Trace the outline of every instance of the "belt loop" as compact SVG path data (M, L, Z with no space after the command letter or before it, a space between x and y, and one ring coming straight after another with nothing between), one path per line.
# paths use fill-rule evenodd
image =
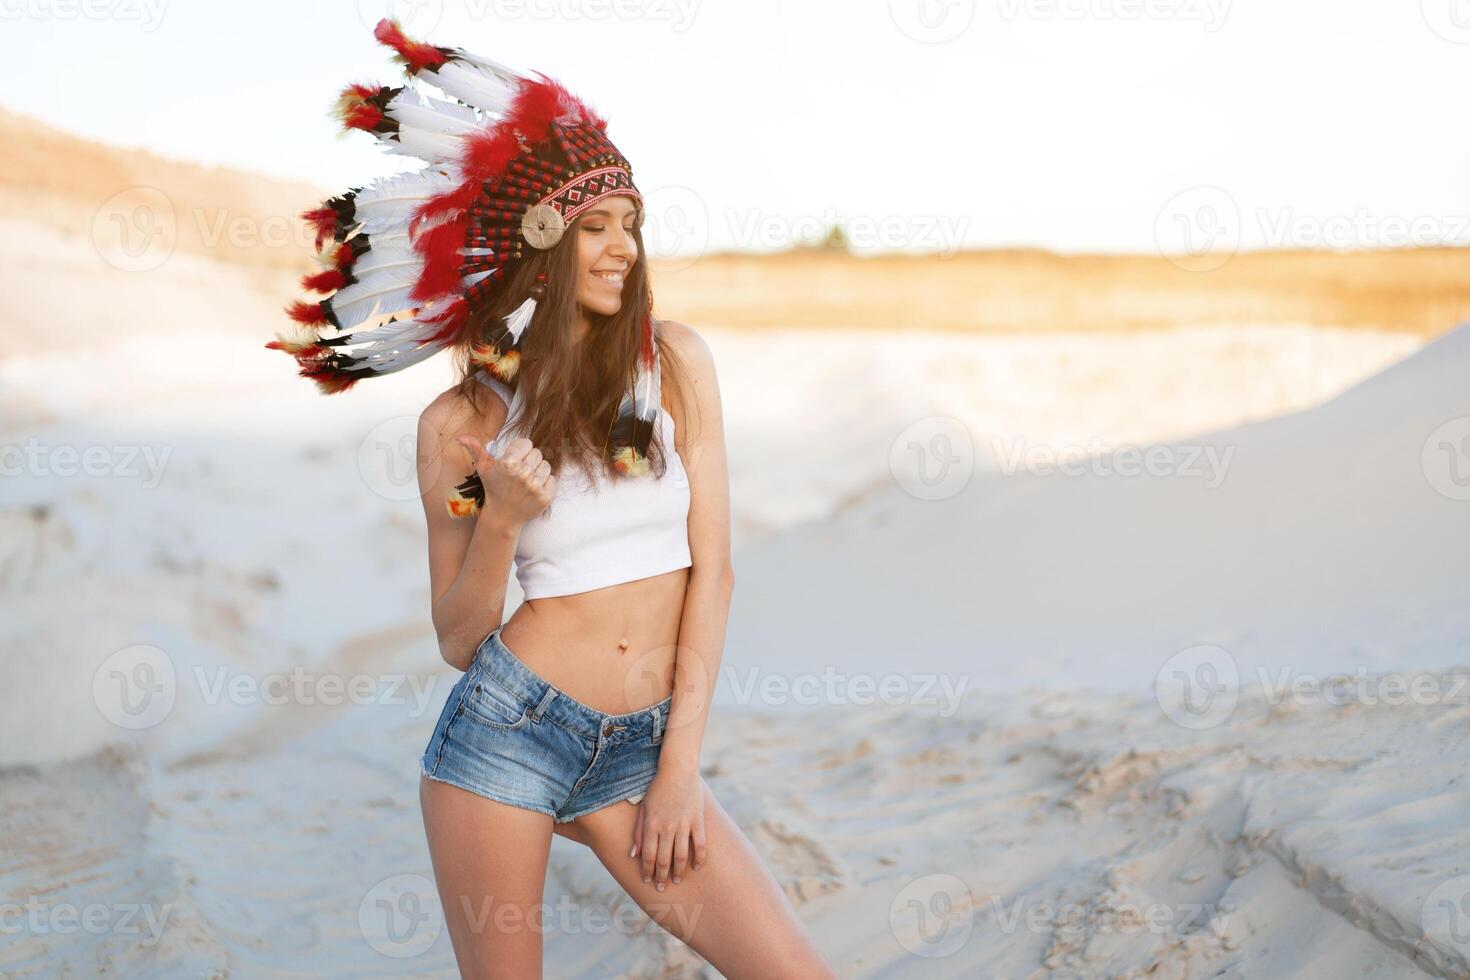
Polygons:
M555 688L549 687L540 702L531 710L531 716L534 721L539 721L542 714L556 696L557 692Z
M653 723L652 744L660 744L663 733L663 720L662 711L658 708L653 709Z

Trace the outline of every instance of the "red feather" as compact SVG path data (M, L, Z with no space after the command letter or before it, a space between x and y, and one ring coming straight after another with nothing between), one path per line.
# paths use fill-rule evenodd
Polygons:
M369 100L381 94L382 87L374 84L353 83L346 86L339 95L333 107L333 113L345 128L361 129L371 132L382 119L383 112Z
M384 18L379 21L374 30L374 36L381 43L394 49L408 74L415 74L424 67L435 66L444 63L448 57L440 48L426 43L413 41L405 35L396 20L389 18Z
M332 368L314 365L306 365L298 372L301 377L308 378L314 381L323 394L332 394L348 390L357 383L360 377L352 375L346 375Z
M427 303L437 298L461 291L462 283L459 267L462 258L459 251L465 239L467 220L462 211L459 216L434 226L414 239L414 249L424 256L424 267L409 295L410 300Z
M289 316L297 322L310 326L325 325L329 322L324 309L322 303L310 303L300 300L295 300L286 309Z
M498 125L464 138L460 162L463 178L460 186L417 205L410 221L411 233L428 220L453 215L414 240L414 249L424 256L424 267L410 297L425 302L460 292L463 287L459 266L467 223L464 212L481 195L485 181L499 180L511 160L523 150L516 133L530 143L540 142L549 136L550 125L560 116L568 104L580 104L559 84L542 76L540 80L523 83Z
M339 269L334 268L314 274L309 274L302 277L301 282L302 288L310 291L323 292L332 292L343 288L347 281L345 274Z
M451 341L457 338L468 317L468 302L461 297L452 301L441 312L421 319L425 323L443 324L441 328L425 342L429 343Z
M322 207L301 212L300 217L316 230L315 249L320 250L325 239L335 234L337 215L336 211L330 207Z

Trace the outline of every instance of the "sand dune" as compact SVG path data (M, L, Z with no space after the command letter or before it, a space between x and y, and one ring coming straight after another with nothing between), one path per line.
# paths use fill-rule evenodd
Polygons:
M1470 326L1460 252L1238 257L1218 273L1180 275L1161 260L1003 253L940 260L713 256L659 279L662 311L704 329L719 358L730 440L738 588L702 770L843 977L1470 977L1464 827L1470 649L1463 419L1470 416ZM0 688L0 973L9 976L453 975L416 806L417 758L455 674L439 660L428 621L422 520L405 432L449 374L435 363L380 382L370 397L322 399L261 343L276 329L309 249L215 236L221 209L259 229L315 200L317 190L95 146L7 115L0 206L8 343L0 355L0 432L11 468L0 482L0 655L18 682ZM633 909L590 853L557 839L546 889L548 977L713 977L698 957ZM1323 697L1275 686L1361 670L1374 695L1396 671L1418 698ZM1121 444L1157 445L1195 472L1124 477L1092 471ZM1006 471L1013 451L1084 446L1105 443L1076 476ZM107 203L127 187L158 190L176 219L172 238L152 235L149 195ZM346 681L366 681L365 698L329 694ZM101 451L101 467L79 472L74 458ZM775 322L822 330L756 331ZM281 700L272 683L305 683Z
M742 550L736 572L744 582L732 620L731 643L761 653L759 667L783 673L820 670L831 663L862 671L901 661L908 669L963 671L985 685L1143 687L1174 653L1199 643L1219 644L1237 660L1242 675L1284 666L1301 675L1354 666L1376 671L1407 663L1424 669L1465 662L1470 629L1465 502L1447 493L1464 486L1463 454L1454 461L1430 438L1458 447L1456 421L1470 416L1470 326L1436 340L1394 367L1313 408L1164 444L1159 474L1127 475L1105 451L1070 475L1039 470L1006 473L981 455L973 480L943 500L920 499L889 482L827 524L795 528ZM795 585L813 576L824 582L820 600ZM1004 450L1018 446L1006 433L975 432L978 443L995 434ZM956 629L956 610L966 610L965 626ZM892 440L908 422L889 423Z

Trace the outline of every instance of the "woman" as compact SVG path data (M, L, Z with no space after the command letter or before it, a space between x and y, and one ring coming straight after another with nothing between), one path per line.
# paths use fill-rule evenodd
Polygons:
M363 377L390 373L444 348L456 352L463 378L422 411L417 472L427 515L432 616L443 658L464 673L450 694L421 760L421 803L436 880L460 971L474 977L537 977L542 961L540 906L553 833L589 847L636 903L728 977L831 977L781 889L699 775L699 753L720 661L733 582L725 447L716 373L709 349L696 332L678 323L653 320L641 229L642 199L601 118L550 79L532 80L469 52L412 42L387 19L375 31L414 76L487 113L481 118L403 87L348 86L339 105L344 122L432 163L422 174L352 191L305 215L333 242L327 271L303 281L332 297L291 309L312 336L276 340L326 392L346 390ZM513 563L526 600L504 621L506 586Z

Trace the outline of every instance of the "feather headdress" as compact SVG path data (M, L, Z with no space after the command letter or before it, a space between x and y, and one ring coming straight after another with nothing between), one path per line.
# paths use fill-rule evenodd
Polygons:
M302 288L329 296L316 301L296 300L286 310L296 326L265 345L294 356L300 373L328 394L348 390L361 379L395 372L465 342L470 312L510 281L510 269L533 249L553 248L573 219L605 197L624 193L642 202L628 162L606 136L606 120L556 82L539 73L529 76L461 48L441 47L407 38L395 20L384 18L375 26L374 37L393 50L406 75L404 85L348 84L333 107L344 128L372 133L386 150L424 160L428 164L417 172L393 175L349 190L300 215L313 228L322 271L302 277ZM636 374L619 407L606 451L615 466L631 475L646 472L648 447L660 405L659 375L651 314L645 305ZM522 343L537 306L534 293L507 315L487 342L471 344L471 360L506 384L515 384ZM455 517L476 513L484 495L477 474L471 474L447 503ZM414 82L431 84L443 97L421 92Z

